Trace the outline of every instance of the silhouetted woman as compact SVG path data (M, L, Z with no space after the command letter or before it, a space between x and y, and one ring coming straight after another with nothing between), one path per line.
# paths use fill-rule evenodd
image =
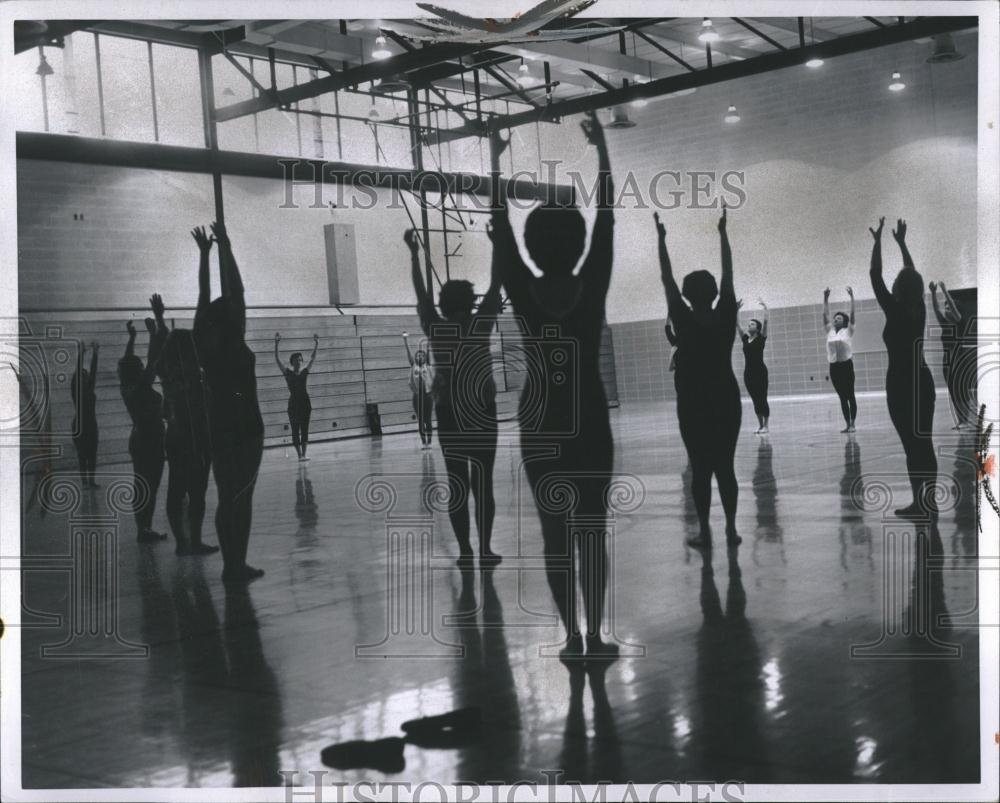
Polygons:
M953 429L958 430L969 424L970 396L968 389L969 379L974 373L966 363L961 346L963 317L943 283L930 282L929 286L934 313L941 328L941 343L944 350L943 370L956 423ZM940 309L937 293L939 286L944 299L944 313Z
M218 492L218 503L215 521L224 562L223 581L245 582L262 576L264 572L245 563L252 520L253 493L262 456L264 427L258 403L254 354L245 343L246 312L243 285L225 228L221 223L213 223L213 240L207 237L203 228L197 228L192 232L201 253L199 269L199 297L193 331L208 390L208 419L211 439L213 472ZM210 302L209 255L212 241L218 242L221 297Z
M211 449L204 384L192 330L173 328L168 332L164 321L162 303L155 310L158 336L163 339L163 347L156 365L163 390L166 425L165 447L168 472L166 509L168 521L175 539L177 555L185 556L210 554L219 551L219 547L202 543L202 531L206 505L206 495L211 467Z
M98 364L99 344L95 341L90 344L91 360L89 371L83 367L83 363L85 348L81 346L78 356L77 366L71 379L71 390L75 411L73 422L73 441L77 454L82 486L92 488L100 487L94 478L99 437L98 424L96 414L96 379Z
M313 338L314 346L308 363L303 367L303 356L301 352L296 352L291 355L289 365L282 364L279 352L280 333L275 332L274 355L276 363L282 372L290 393L287 409L293 444L297 455L300 461L308 460L306 453L308 443L310 418L312 409L307 387L309 372L318 352L318 335L314 333Z
M658 215L654 214L658 236L660 266L670 317L674 323L678 344L677 367L674 373L679 427L692 467L692 489L699 522L700 534L686 540L694 548L709 548L713 542L709 520L711 501L711 479L715 475L725 515L727 544L734 545L741 543L735 524L738 496L738 486L734 469L734 456L741 424L742 406L739 387L732 367L732 349L737 327L737 302L734 294L732 256L726 228L727 213L724 207L718 226L721 245L722 279L720 288L711 272L701 270L690 273L683 279L683 290L676 284L666 244L666 231Z
M874 241L871 258L870 277L876 298L886 317L883 337L887 351L886 398L890 417L903 446L914 501L908 506L894 511L900 517L916 517L936 514L936 505L933 498L933 487L937 473L937 462L932 439L935 392L933 378L924 360L923 345L926 312L922 276L915 269L905 241L907 227L904 220L899 219L893 234L902 254L904 266L895 279L890 293L882 276L881 242L884 218L880 218L878 229L870 229Z
M750 320L746 332L741 328L737 318L737 326L742 342L745 361L744 376L744 383L752 402L759 426L754 434L765 434L769 431L768 426L770 410L768 400L768 389L769 381L768 370L764 360L764 350L767 337L768 311L766 304L760 299L760 304L764 311L763 321L755 318ZM742 307L742 301L738 301L737 308Z
M428 362L427 353L422 347L411 353L407 332L403 332L403 338L410 367L409 384L412 395L412 402L414 411L417 418L419 432L423 448L430 448L432 440L433 383L434 379L433 370Z
M439 439L450 487L449 516L459 547L459 566L468 566L474 557L470 538L469 501L470 491L475 503L481 566L495 566L502 558L491 550L492 529L495 516L493 477L498 435L495 387L490 349L490 335L501 308L499 273L494 269L490 287L476 309L472 283L452 279L444 283L439 294L440 315L435 308L432 297L424 285L415 230L409 229L403 237L411 253L411 271L422 329L428 338L435 366L435 397Z
M824 290L823 324L827 332L827 352L830 379L839 398L846 426L841 433L854 433L857 413L857 404L855 396L855 374L853 360L852 338L855 330L855 305L853 289L848 286L847 291L850 297L850 315L840 311L834 315L831 323L829 308L830 287Z
M128 447L132 461L135 480L135 515L137 527L137 540L142 543L151 543L165 539L166 535L152 530L152 524L158 491L163 474L165 433L162 396L153 387L158 348L162 344L158 341L156 325L153 318L146 318L146 326L150 337L146 366L134 352L136 329L131 319L126 325L129 336L124 355L117 364L121 395L132 422ZM153 308L161 301L154 295L150 302Z
M541 521L547 579L567 634L562 660L578 660L585 655L576 610L577 589L581 588L586 614L586 657L616 658L618 645L601 641L601 627L607 582L607 549L604 532L614 449L607 400L598 365L606 298L612 272L614 219L612 178L604 131L592 111L581 124L586 138L597 149L599 176L596 217L589 251L578 274L572 273L585 248L586 222L574 206L543 205L529 213L524 234L527 251L544 276L536 278L521 259L499 187L499 157L508 143L495 131L490 141L494 193L493 267L502 271L509 300L526 327L533 348L526 354L545 383L542 389L526 381L519 402L522 460Z

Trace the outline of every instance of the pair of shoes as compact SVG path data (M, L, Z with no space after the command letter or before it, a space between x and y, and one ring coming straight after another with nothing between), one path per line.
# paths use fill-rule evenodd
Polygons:
M223 570L222 579L224 583L245 583L256 579L264 575L264 571L245 564L243 566L235 569L228 568Z
M758 434L769 434L769 428L766 426L758 430Z
M138 534L137 539L138 543L156 543L166 539L168 535L151 530L146 531Z
M406 740L399 737L392 737L373 741L351 741L326 747L321 752L321 760L324 765L340 770L357 769L370 769L389 774L401 772L405 767L403 752Z
M175 550L175 554L179 556L197 556L213 554L219 551L219 546L210 545L202 543L196 543L198 544L178 545Z
M407 742L426 748L454 748L463 746L480 732L482 725L482 713L480 708L475 706L458 709L445 714L412 720L402 723L401 728L407 735Z

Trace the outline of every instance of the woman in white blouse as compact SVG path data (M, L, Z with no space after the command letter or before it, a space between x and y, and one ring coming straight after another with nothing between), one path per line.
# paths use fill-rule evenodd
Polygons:
M846 426L841 433L854 433L857 408L855 394L855 374L853 360L852 339L855 329L855 301L852 287L846 287L850 300L850 314L839 311L834 314L831 322L829 306L830 287L824 290L823 322L827 333L827 352L830 379L839 397Z

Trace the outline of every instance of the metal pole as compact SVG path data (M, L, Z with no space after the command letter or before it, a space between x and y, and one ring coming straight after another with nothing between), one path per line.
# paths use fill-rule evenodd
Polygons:
M210 159L212 171L216 221L224 224L224 210L222 180L222 176L217 164L215 156L218 150L217 123L215 117L214 88L211 59L211 54L200 48L198 52L200 82L205 138L205 143L210 152Z

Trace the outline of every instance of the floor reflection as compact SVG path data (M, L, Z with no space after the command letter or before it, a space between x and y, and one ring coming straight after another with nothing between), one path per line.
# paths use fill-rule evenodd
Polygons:
M461 587L453 595L453 615L454 631L463 650L462 656L456 659L453 680L455 708L478 706L483 710L483 726L488 738L485 744L471 745L459 752L458 779L465 781L483 783L520 777L519 773L522 767L520 706L513 676L505 633L503 608L494 584L494 570L480 571L465 569L459 571ZM482 604L477 603L476 582L481 581Z
M850 572L854 564L865 563L872 573L875 569L871 527L865 522L863 504L865 494L861 458L861 448L854 435L849 435L844 446L844 456L843 471L840 481L840 496L841 512L838 530L840 549L839 553L841 569L846 573ZM847 578L842 581L843 588L847 589Z
M783 566L787 564L784 546L784 531L778 510L778 489L773 467L773 447L768 438L761 438L758 443L752 487L755 504L755 514L756 518L752 554L754 561L758 562L758 551L761 543L778 545L780 559Z
M200 762L224 751L232 774L232 787L260 787L281 785L279 754L283 727L281 698L278 683L264 655L259 625L253 603L246 588L228 590L224 600L224 615L221 624L200 561L178 566L173 576L172 595L182 656L182 740L188 752L189 768L195 769ZM220 723L224 749L212 741L204 726L207 718Z
M763 726L766 696L780 695L780 673L764 665L753 628L746 616L747 597L743 584L737 549L729 549L726 554L728 573L726 600L724 608L717 588L711 553L702 555L700 601L704 622L696 637L696 724L692 735L693 751L700 757L702 766L713 769L712 777L764 780L770 779L773 775L768 745Z

